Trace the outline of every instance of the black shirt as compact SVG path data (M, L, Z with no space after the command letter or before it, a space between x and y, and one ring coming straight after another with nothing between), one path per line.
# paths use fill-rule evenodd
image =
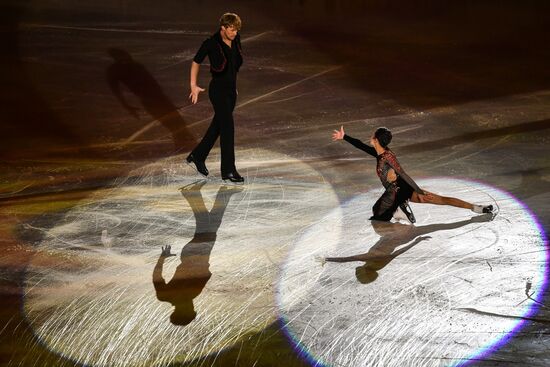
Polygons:
M218 31L210 38L204 41L193 59L193 61L200 65L208 54L211 66L210 69L212 74L213 80L231 83L236 83L238 69L242 62L242 58L238 44L238 39L233 40L230 48L222 39Z

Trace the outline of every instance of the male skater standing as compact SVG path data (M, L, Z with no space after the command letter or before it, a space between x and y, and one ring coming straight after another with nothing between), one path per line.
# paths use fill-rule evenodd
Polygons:
M197 85L197 78L201 62L208 55L210 62L210 71L212 75L208 93L215 112L213 119L206 133L201 141L193 150L186 159L187 163L193 163L199 173L205 176L209 174L205 161L218 136L220 137L221 159L221 171L222 179L241 183L245 181L237 171L235 165L234 140L234 122L232 114L236 103L237 93L236 84L237 74L243 61L239 31L242 25L240 17L233 13L225 13L220 19L220 30L203 42L192 62L190 73L190 93L189 97L194 105L198 100L199 93L205 90Z

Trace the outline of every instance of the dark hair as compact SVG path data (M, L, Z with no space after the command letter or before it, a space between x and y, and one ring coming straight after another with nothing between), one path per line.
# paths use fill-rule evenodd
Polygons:
M390 143L392 139L392 134L390 130L384 127L381 127L376 130L374 135L375 137L383 148L386 148Z

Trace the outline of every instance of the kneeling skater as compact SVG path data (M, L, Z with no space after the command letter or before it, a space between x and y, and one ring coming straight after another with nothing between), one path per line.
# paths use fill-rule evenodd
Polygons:
M369 219L373 220L390 221L392 217L400 220L399 208L411 223L415 223L415 217L408 204L409 200L415 203L425 203L451 206L469 209L477 213L490 213L494 210L492 205L484 205L473 204L456 198L441 196L422 189L407 175L400 165L394 153L388 146L392 139L392 132L383 126L375 131L370 140L370 146L344 133L343 125L340 130L335 130L333 134L333 140L345 140L357 148L364 151L377 159L376 171L385 191L373 206L373 216Z

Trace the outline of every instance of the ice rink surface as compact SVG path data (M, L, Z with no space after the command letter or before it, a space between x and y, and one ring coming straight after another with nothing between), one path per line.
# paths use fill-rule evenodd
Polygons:
M545 235L550 227L550 83L547 21L548 7L531 1L524 5L490 2L442 6L431 0L412 6L394 1L241 1L230 5L217 1L70 1L36 0L2 5L2 81L0 205L0 293L0 364L8 366L349 366L550 366L550 322L548 280L548 244ZM189 66L198 45L216 29L216 19L227 9L241 14L244 63L238 81L239 95L235 111L237 167L246 180L245 186L225 185L220 178L218 145L206 161L211 174L206 181L183 162L191 147L201 138L214 113L205 92L194 106L187 101ZM496 206L495 218L456 208L412 204L416 224L370 222L371 208L382 191L373 159L344 142L332 142L330 133L342 125L349 135L367 141L379 125L393 131L392 148L407 173L430 192ZM202 66L198 84L208 88L208 65Z
M431 179L418 182L423 188L437 192L451 192L452 196L473 198L476 202L491 203L498 207L495 217L489 214L475 215L463 209L412 205L420 222L414 226L401 223L367 222L370 204L377 199L379 192L360 195L329 214L300 238L288 256L278 288L279 303L286 330L299 347L322 365L387 366L419 365L428 366L462 365L467 360L485 355L505 339L539 308L538 300L526 297L532 294L540 294L546 289L547 259L546 244L534 219L513 197L484 185L452 179Z
M274 289L280 264L292 246L293 238L338 205L338 200L331 187L307 165L291 158L259 151L250 151L246 162L240 164L248 182L245 186L221 185L218 181L198 180L193 171L179 160L166 159L132 173L139 178L92 197L90 203L73 208L51 228L43 229L44 235L34 259L29 263L25 295L25 312L40 340L54 350L80 363L107 366L142 366L194 361L232 346L244 335L262 330L276 320ZM158 268L163 246L171 246L171 252L179 256L168 257L163 267ZM288 180L289 170L299 168L304 172L301 181ZM189 319L181 323L171 318L173 313ZM53 260L58 266L48 266Z

